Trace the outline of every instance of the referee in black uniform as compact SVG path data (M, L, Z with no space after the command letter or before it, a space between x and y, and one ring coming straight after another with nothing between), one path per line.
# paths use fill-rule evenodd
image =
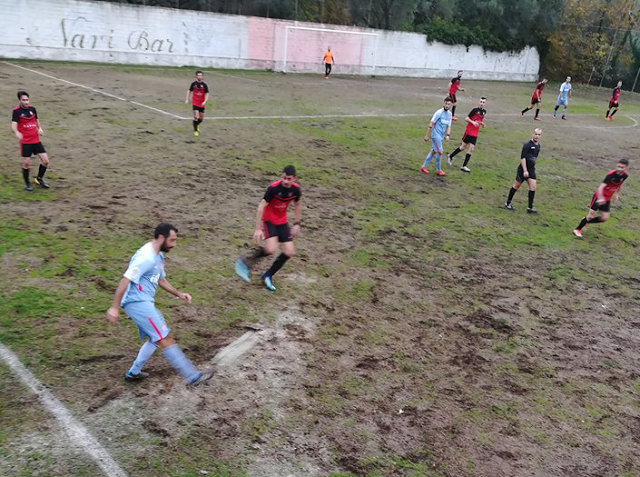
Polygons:
M525 143L522 150L520 164L517 170L515 181L508 195L507 201L503 206L509 210L514 210L512 203L513 197L524 181L526 181L529 188L527 213L538 213L534 206L534 200L536 188L536 175L535 166L540 150L539 140L542 133L541 129L538 128L533 131L532 139Z

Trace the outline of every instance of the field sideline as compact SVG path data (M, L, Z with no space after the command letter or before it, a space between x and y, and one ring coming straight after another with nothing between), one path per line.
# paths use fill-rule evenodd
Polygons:
M0 210L5 221L0 236L0 339L112 458L115 475L177 477L240 477L597 476L628 477L640 475L640 458L635 450L640 439L640 280L636 249L640 246L637 168L640 96L623 91L616 122L602 120L611 91L576 84L567 122L550 118L558 84L546 86L541 123L520 115L535 85L464 80L448 153L456 147L464 128L462 119L482 94L488 97L487 129L483 129L467 175L445 164L446 178L420 175L419 168L429 148L422 141L428 120L446 95L447 80L348 77L219 70L204 73L213 94L200 138L193 138L184 97L194 69L0 60L0 105L9 115L17 89L27 89L44 125L43 142L52 160L49 191L23 192L15 140L10 131L0 136ZM150 380L131 387L121 379L140 345L126 315L113 327L103 317L128 259L161 220L172 221L180 230L179 244L167 258L168 279L194 296L194 304L187 307L160 293L159 303L183 348L199 364L211 363L217 352L242 336L250 336L253 347L237 359L215 360L218 373L209 387L187 391L159 355L149 361ZM87 452L66 437L60 421L0 363L0 476L109 476ZM296 241L299 253L276 277L277 293L240 282L231 271L234 258L249 245L255 208L267 186L289 162L298 168L304 203L302 236ZM631 161L630 176L608 223L588 227L581 242L570 235L603 176L623 156ZM500 209L515 175L520 149L535 127L543 128L536 216L526 215L526 187L515 196L516 212Z

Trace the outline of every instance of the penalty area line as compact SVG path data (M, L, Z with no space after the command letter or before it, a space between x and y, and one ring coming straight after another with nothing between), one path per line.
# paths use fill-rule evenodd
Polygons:
M79 448L83 449L100 468L107 477L128 477L124 471L83 424L76 420L67 408L22 364L17 356L0 342L0 359L5 363L21 382L37 395L48 411L55 416L72 442Z

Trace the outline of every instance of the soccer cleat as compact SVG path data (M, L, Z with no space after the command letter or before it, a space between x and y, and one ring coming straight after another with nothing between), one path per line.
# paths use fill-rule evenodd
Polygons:
M422 166L424 167L421 167L420 171L421 169L421 173L422 172L426 174L430 174L426 167Z
M554 120L555 119L557 118L557 117L555 113L553 115Z
M463 166L459 169L464 172L470 173L471 171L467 166Z
M566 117L564 116L561 117L562 120L566 120Z
M609 119L610 121L614 121L614 117L612 116L610 116Z
M610 118L609 117L605 117L604 120L606 121L610 121Z
M524 112L521 111L521 117L524 117Z
M137 374L134 374L129 371L128 370L124 377L126 381L134 382L135 381L140 381L145 379L149 377L149 374L141 371Z
M457 116L453 116L452 119L453 121L457 121Z
M194 131L193 135L196 137L199 137L200 134L199 131Z
M512 211L515 210L514 206L510 203L505 203L503 207L508 210Z
M572 234L578 238L582 238L582 235L581 230L577 229L574 229Z
M447 156L447 160L449 165L452 165L453 163L454 158L449 154Z
M261 278L263 283L268 290L272 291L276 291L276 287L274 286L272 281L272 277L263 274Z
M49 189L50 187L44 180L43 178L35 176L37 177L34 178L34 182L41 187L45 189Z
M444 176L446 175L444 171L440 169L441 170L437 170L437 175L440 176Z
M248 267L242 258L238 258L235 263L234 268L235 273L242 279L246 282L250 284L250 271Z
M541 118L537 117L534 117L534 120L537 121L541 121Z
M188 384L188 386L195 387L196 387L207 382L208 381L213 377L214 373L213 371L203 371L196 380Z
M534 207L529 207L531 208L527 208L527 213L532 214L536 214L538 212L536 208Z
M26 183L25 188L26 191L32 191L33 189L32 185L29 181L29 183Z

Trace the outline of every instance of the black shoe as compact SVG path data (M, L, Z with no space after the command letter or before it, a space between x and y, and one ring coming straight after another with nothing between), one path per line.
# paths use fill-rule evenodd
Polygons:
M510 203L505 203L503 207L508 210L512 211L515 210L514 206Z
M29 181L29 183L26 183L25 190L28 191L32 191L33 189L32 185Z
M538 213L537 209L535 207L531 207L527 209L527 213L531 214L535 214Z
M49 189L50 187L44 180L43 178L39 177L35 177L34 180L35 183L41 187L45 189Z
M125 375L125 380L128 381L140 381L145 379L148 378L149 374L145 372L142 372L142 371L137 374L133 374L128 371Z
M196 387L208 381L213 377L214 373L213 371L205 371L193 382L188 384L188 386Z

